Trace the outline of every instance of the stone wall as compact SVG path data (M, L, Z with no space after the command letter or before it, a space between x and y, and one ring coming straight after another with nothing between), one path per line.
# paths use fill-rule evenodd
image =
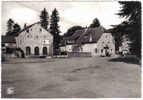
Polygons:
M92 56L90 52L68 52L67 55L68 53L68 57L91 57Z
M108 50L113 56L115 53L115 42L113 36L112 37L111 33L104 33L99 40L97 44L98 52L100 55L104 52L106 46L107 47L110 48Z

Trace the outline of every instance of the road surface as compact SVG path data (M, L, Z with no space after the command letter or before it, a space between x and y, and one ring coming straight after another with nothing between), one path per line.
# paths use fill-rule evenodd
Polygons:
M61 58L57 59L55 58L41 59L35 58L37 59L12 59L11 61L2 64L2 97L15 98L105 98L119 98L117 97L124 98L136 98L141 96L141 69L140 65L123 62L115 61L117 62L110 60L115 58L110 57L88 57L86 58L82 57L80 58L65 58L67 59ZM12 93L8 95L7 90L11 88L12 88Z

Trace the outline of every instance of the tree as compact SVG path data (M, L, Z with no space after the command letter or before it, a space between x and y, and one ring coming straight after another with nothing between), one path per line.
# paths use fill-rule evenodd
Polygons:
M20 25L16 23L13 23L15 22L11 19L9 19L7 23L7 27L8 27L6 35L9 36L17 36L21 29Z
M100 25L100 23L98 19L96 18L95 18L92 23L92 25L91 23L89 27L92 28L99 27Z
M58 24L60 17L59 19L59 14L57 10L56 11L56 7L52 12L51 18L50 21L51 21L50 26L50 31L53 35L53 51L54 55L58 52L59 48L60 38L59 32L60 34L60 32Z
M74 26L70 28L69 28L65 34L64 33L64 37L69 37L73 35L77 30L80 30L85 29L81 26Z
M11 32L13 28L14 21L11 19L9 19L7 23L8 28L8 32L9 30Z
M113 25L113 28L112 29L108 29L109 32L111 32L115 40L115 47L116 51L119 51L119 47L122 45L122 37L125 35L127 28L128 30L127 26L125 29L125 27L127 23L125 21L120 24L118 25Z
M18 36L18 32L19 33L21 29L20 25L16 23L15 25L14 23L12 35L14 36Z
M6 35L12 34L11 33L13 30L14 21L11 19L10 18L7 22L7 31Z
M47 11L45 7L41 12L40 18L41 26L45 29L49 28L48 27L49 22L48 21L49 16Z
M124 2L126 1L120 1L122 2L118 2L122 5L122 7L119 13L118 14L121 18L125 18L124 24L122 23L117 26L121 28L117 30L121 32L119 33L126 34L127 34L129 39L131 40L131 44L130 45L131 49L131 53L134 54L140 58L141 58L141 3L138 1L130 1Z

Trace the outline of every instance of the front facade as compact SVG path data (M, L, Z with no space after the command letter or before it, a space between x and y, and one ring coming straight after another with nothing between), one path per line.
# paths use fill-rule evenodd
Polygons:
M92 57L93 56L100 55L106 55L107 52L109 55L114 55L115 53L115 47L114 40L111 34L112 33L103 33L97 42L93 42L92 44L92 42L86 43L81 45L82 51L83 52L91 52Z
M79 37L80 38L76 39L76 42L70 45L65 45L65 49L63 50L66 50L68 52L87 52L91 53L92 56L101 55L114 55L115 53L115 44L114 39L111 33L105 33L102 27L97 27L99 28L91 28L85 29L81 31L81 30L77 32L74 32L76 33L72 35L76 38L75 36L77 35L74 35L78 33L79 36L79 32L81 32Z
M36 23L34 24L29 27L25 29L21 32L20 33L16 38L16 42L17 48L18 48L22 49L25 55L25 56L29 57L27 56L41 56L43 55L48 56L52 56L53 54L53 38L52 34L48 32L48 31L41 27L40 23Z
M99 55L103 55L101 54L105 55L107 53L110 55L115 55L115 42L113 37L111 33L104 33L101 37L97 43L97 51Z

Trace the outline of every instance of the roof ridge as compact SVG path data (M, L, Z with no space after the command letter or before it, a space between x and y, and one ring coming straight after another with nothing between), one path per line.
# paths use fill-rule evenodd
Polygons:
M28 29L37 24L40 24L40 21L34 23L30 25L29 25L25 28L24 28L19 32L17 33L19 33L18 36L19 36L20 33ZM42 27L42 28L50 33L50 32Z

